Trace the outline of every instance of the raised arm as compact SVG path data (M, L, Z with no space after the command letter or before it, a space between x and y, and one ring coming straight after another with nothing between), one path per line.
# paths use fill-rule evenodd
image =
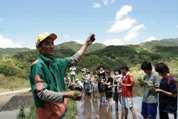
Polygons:
M89 46L92 44L95 39L94 38L94 34L91 34L87 39L85 43L83 45L79 50L79 51L72 56L72 59L73 65L76 65L81 58L84 53L88 47Z

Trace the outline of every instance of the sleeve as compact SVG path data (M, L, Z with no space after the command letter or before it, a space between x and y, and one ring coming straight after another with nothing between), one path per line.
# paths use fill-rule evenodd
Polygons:
M73 66L77 64L81 58L81 56L78 52L71 57L72 64Z
M133 76L130 74L129 78L130 76L130 82L131 86L134 86L134 83Z
M110 77L110 82L112 86L113 84L113 79L114 78Z
M64 99L62 93L58 92L54 92L46 89L38 92L37 93L37 94L40 99L48 102L52 102L63 103Z
M154 87L158 88L160 84L160 79L159 75L155 75L153 84L154 86Z
M88 75L87 75L84 77L82 77L86 80L89 80L91 76L90 75L89 73Z
M177 93L177 84L175 79L171 76L170 78L171 84L170 82L171 86L170 84L170 89L172 93Z
M32 89L32 91L36 91L34 90L39 91L41 91L47 88L48 86L45 80L45 76L43 70L44 69L37 64L33 64L31 67L30 76L30 81Z
M143 80L146 80L146 75L144 75Z
M63 65L65 68L68 68L72 66L73 65L72 62L73 64L72 59L71 57L68 57L61 59L66 61L63 61ZM60 61L60 59L57 60ZM71 68L70 70L72 70ZM67 67L66 66L67 64Z
M80 80L80 84L83 89L83 85L81 81Z

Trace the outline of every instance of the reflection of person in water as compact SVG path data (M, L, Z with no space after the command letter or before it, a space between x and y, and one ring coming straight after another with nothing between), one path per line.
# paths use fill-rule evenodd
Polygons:
M91 100L88 96L84 96L83 98L84 108L83 114L86 119L90 119L91 117L91 111L92 111L91 107L92 103L91 105Z
M94 99L92 101L93 110L92 111L93 114L91 114L95 116L94 117L98 119L99 117L99 113L98 115L99 112L98 101Z
M99 118L102 119L103 117L107 117L107 107L106 109L105 104L104 106L100 100L99 109ZM110 118L105 118L108 119Z

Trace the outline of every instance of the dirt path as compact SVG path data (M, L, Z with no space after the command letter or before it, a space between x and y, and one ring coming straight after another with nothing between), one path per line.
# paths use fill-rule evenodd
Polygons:
M27 88L25 89L17 90L13 91L9 91L0 93L0 107L6 103L8 101L9 101L10 98L18 94L29 92L31 88Z

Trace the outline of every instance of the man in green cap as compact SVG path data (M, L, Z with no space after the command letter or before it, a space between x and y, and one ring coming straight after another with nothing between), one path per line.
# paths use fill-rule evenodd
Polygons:
M36 61L34 61L30 69L29 74L31 88L36 108L36 118L39 119L62 119L64 118L67 111L67 98L69 98L75 100L80 100L82 96L82 93L78 91L72 91L66 92L65 84L64 80L64 76L66 72L67 68L72 67L70 66L75 66L82 56L87 48L92 44L95 39L94 38L94 34L92 34L88 37L86 41L77 53L75 53L72 57L62 58L51 58L54 54L54 41L57 37L57 35L53 33L51 34L45 33L43 33L39 35L36 41L36 47L40 54Z

